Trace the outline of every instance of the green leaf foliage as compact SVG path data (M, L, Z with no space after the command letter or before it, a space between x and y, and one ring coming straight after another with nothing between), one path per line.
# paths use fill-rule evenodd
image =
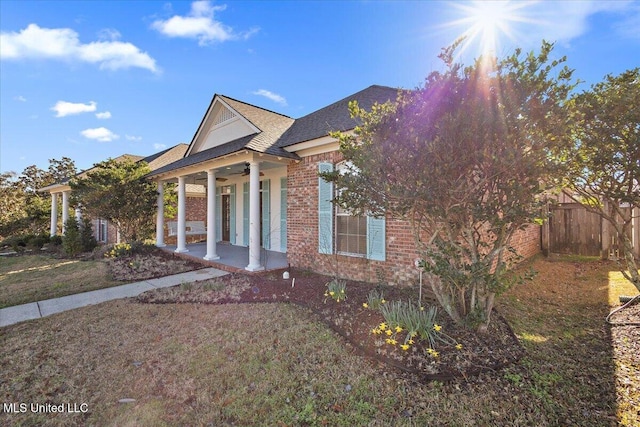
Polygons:
M554 156L569 139L567 106L566 101L573 87L571 70L560 67L565 59L551 60L552 45L543 41L540 52L524 54L519 50L504 59L481 57L472 66L464 67L453 60L458 43L442 51L441 58L445 64L445 71L430 73L423 87L410 91L401 91L396 102L375 106L367 112L354 103L350 104L351 114L362 124L352 133L337 133L341 152L351 168L346 172L321 174L341 189L334 202L355 212L404 218L412 222L416 241L425 258L424 268L436 276L433 287L440 303L455 321L472 325L480 330L487 327L495 295L514 283L506 268L515 258L510 253L510 241L516 231L539 220L545 189L557 182L561 169Z
M566 185L575 199L593 212L598 214L613 227L621 242L624 254L620 267L623 274L640 290L640 275L638 271L640 265L633 255L633 246L631 234L633 218L640 214L640 107L640 67L624 72L617 76L607 75L603 81L572 98L575 121L573 143L565 156L569 173Z
M85 211L91 216L104 218L114 223L118 229L123 240L128 242L141 241L151 236L155 227L154 216L156 212L157 196L157 185L144 177L151 171L145 162L135 162L129 159L109 160L97 164L83 177L78 177L71 181L72 194L75 201L80 203Z

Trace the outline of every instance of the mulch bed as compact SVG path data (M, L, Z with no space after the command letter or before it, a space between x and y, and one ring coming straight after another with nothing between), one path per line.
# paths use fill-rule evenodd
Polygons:
M282 279L282 271L251 275L235 273L207 281L147 292L137 297L137 301L143 303L208 303L212 304L284 302L293 303L308 308L333 330L340 335L360 353L393 368L398 373L413 379L446 381L455 378L474 376L482 372L498 370L514 363L524 355L524 349L503 317L494 311L491 324L486 334L479 335L453 324L444 312L438 313L438 322L442 327L442 331L455 340L453 344L437 344L438 357L431 356L425 343L419 341L407 351L385 343L384 335L375 335L371 332L384 320L380 312L362 307L371 289L383 291L385 300L417 300L417 289L399 288L347 280L346 301L337 302L325 297L326 285L332 278L302 270L291 269L289 279ZM422 304L428 306L435 303L426 301ZM463 348L456 348L455 343L461 344Z

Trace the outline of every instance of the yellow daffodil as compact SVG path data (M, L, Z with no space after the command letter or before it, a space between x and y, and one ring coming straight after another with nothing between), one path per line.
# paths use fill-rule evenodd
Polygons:
M456 349L461 350L462 348L462 344L458 344L454 347L456 347Z
M378 335L376 334L381 334L382 330L381 332L378 328L376 328L372 330L372 333Z
M436 324L434 324L433 329L437 332L438 332L443 328L440 325Z
M386 300L385 299L381 299L380 303L382 304L386 303Z
M434 351L430 354L435 358L437 358L439 355L440 354L436 351Z
M386 323L382 322L384 323L382 323L379 325L379 329L382 331L384 331L387 327Z
M406 344L402 344L404 345L401 345L402 350L406 351L408 350L410 346Z
M335 292L334 291L330 291L329 294L329 295L334 296L335 294Z
M400 332L402 332L402 328L400 326L396 326L395 329L395 331L399 333Z
M385 331L388 336L391 336L392 335L392 331L389 329L388 329Z
M361 305L365 308L368 308L369 306L366 302Z
M415 343L413 339L409 339L408 342L408 344L413 345Z

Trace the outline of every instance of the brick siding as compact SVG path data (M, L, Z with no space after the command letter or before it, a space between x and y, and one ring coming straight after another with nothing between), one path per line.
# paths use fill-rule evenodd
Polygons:
M403 286L417 283L419 273L414 263L418 256L410 223L406 221L387 218L386 225L386 261L376 261L363 258L333 254L327 255L318 253L318 162L338 163L342 159L339 152L330 152L306 157L297 163L291 163L288 168L287 189L287 221L288 259L291 266L312 270L320 273L371 282L380 282ZM533 225L515 234L511 244L527 259L540 251L540 227Z
M186 197L185 203L186 209L186 221L204 221L206 226L207 212L207 197ZM164 240L167 245L177 245L177 236L168 236L168 222L173 222L177 221L177 212L175 218L169 218L165 217L165 227ZM186 243L192 243L206 240L206 234L194 234L186 236Z

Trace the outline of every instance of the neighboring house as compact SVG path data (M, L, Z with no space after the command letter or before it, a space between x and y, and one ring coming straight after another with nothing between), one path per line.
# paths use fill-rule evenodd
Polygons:
M333 185L319 178L318 172L340 168L342 159L337 140L329 135L329 131L351 131L357 125L348 112L348 102L356 99L361 107L369 110L374 103L396 100L398 89L374 85L298 119L294 119L223 95L214 96L182 159L154 170L148 177L158 183L161 195L166 182L178 183L178 215L169 228L171 236L167 236L163 208L158 206L157 246L164 246L167 238L176 238L176 252L187 252L187 238L192 234L194 225L207 241L206 261L218 259L217 242L249 247L246 270L258 271L263 269L262 249L286 253L291 266L359 280L401 283L414 278L417 273L414 263L418 256L409 222L387 218L356 217L334 206L330 201L334 195ZM531 226L514 238L513 244L526 258L540 251L540 227ZM206 190L206 199L189 198L189 185L203 185Z
M64 227L70 213L69 198L71 192L71 188L69 184L70 178L65 181L47 186L40 189L38 191L51 193L52 201L50 235L53 236L58 234L59 229L58 222L61 216L62 224L62 235L65 232ZM120 161L131 160L137 162L146 162L152 171L171 163L183 157L188 147L187 143L178 145L146 157L127 154L121 155L113 160ZM115 243L119 242L119 236L115 225L103 218L91 218L95 239L101 243ZM204 190L195 186L188 195L195 197L200 197L201 201ZM90 168L77 174L76 176L82 178L86 177L94 168ZM75 206L75 216L79 221L81 217L81 210ZM58 198L62 197L61 210L61 215L57 214L59 207Z

